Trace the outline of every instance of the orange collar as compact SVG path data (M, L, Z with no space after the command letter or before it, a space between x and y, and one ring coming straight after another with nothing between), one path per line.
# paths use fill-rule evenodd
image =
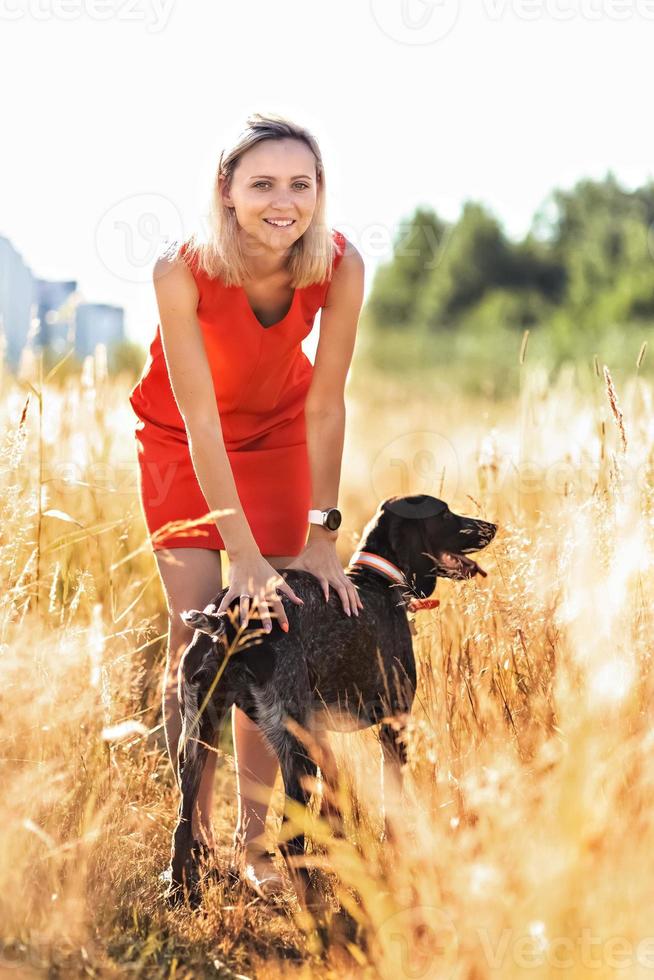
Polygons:
M402 571L395 565L387 559L375 553L359 550L353 554L348 566L354 566L358 565L370 568L389 580L410 588ZM412 597L406 604L408 611L413 612L434 608L440 605L440 600L427 598Z

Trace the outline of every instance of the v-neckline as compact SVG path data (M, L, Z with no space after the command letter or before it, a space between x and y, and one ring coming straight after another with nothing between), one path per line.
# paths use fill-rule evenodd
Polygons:
M294 308L298 292L297 288L294 289L290 305L285 315L280 320L276 321L272 324L266 325L262 324L253 309L250 302L244 287L240 285L239 290L243 297L245 305L250 314L251 318L254 322L261 330L266 331L279 327L282 324L289 318Z

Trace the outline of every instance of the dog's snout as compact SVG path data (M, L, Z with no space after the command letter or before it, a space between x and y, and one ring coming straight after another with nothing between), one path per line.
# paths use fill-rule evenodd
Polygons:
M460 550L465 553L481 550L488 546L493 539L497 531L497 525L493 523L474 518L462 518L458 533L459 534Z
M490 522L480 521L478 523L478 531L480 542L482 542L482 547L487 546L493 539L497 530L497 525Z
M497 525L489 522L485 522L486 531L488 536L489 543L494 537L497 531Z

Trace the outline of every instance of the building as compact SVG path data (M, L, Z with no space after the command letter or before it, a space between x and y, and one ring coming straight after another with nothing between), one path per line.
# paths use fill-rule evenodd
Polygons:
M35 279L35 301L37 306L38 328L34 343L36 347L49 348L57 355L62 355L74 345L75 316L74 311L79 298L76 281L51 281Z
M5 357L8 364L15 369L19 363L21 353L28 339L31 323L35 316L34 278L30 269L8 239L0 235L0 318L4 335Z
M78 303L75 312L75 354L80 359L94 352L96 344L103 343L109 350L112 345L124 340L124 309L113 305L94 303Z
M103 343L109 350L113 344L124 340L124 309L113 305L83 302L76 281L52 281L35 278L31 270L7 238L0 235L0 347L4 346L4 358L12 371L18 368L24 348L48 348L59 358L73 347L79 360L93 353L96 344Z

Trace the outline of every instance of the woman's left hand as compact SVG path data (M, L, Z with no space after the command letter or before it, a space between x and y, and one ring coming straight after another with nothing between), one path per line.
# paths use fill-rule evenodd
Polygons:
M309 540L302 551L286 568L306 570L317 578L322 586L326 601L329 601L329 586L333 587L340 597L346 614L351 615L352 610L357 616L359 608L363 608L356 586L345 574L337 554L334 541L326 540Z

